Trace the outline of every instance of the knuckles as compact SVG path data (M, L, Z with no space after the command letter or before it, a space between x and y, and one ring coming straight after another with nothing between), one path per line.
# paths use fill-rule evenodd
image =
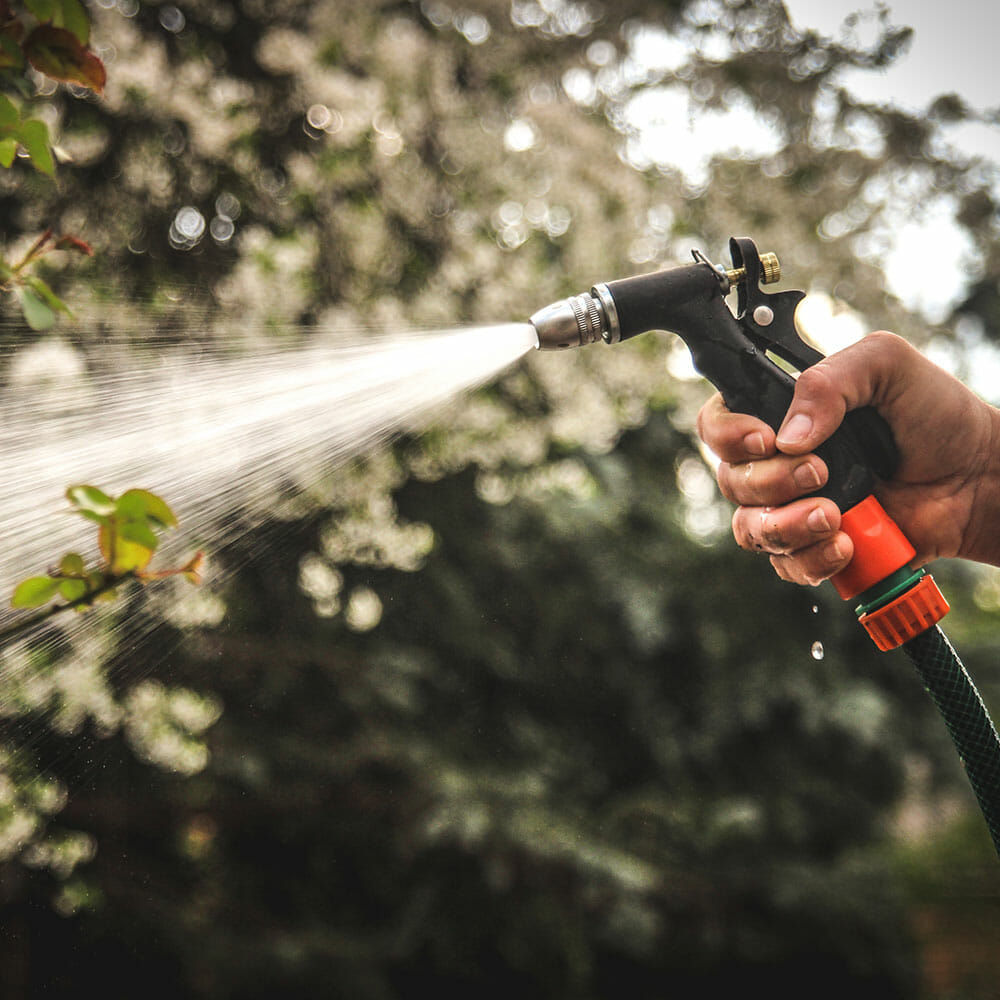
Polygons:
M772 554L786 554L792 551L793 547L786 534L777 512L769 507L755 508L742 507L733 514L732 530L738 545L748 551L765 552Z

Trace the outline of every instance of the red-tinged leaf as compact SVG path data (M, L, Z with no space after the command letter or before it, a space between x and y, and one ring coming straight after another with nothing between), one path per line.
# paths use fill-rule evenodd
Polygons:
M103 63L87 46L82 44L69 30L48 24L39 24L26 38L23 48L28 60L35 69L56 80L80 84L101 94L106 82L106 72Z
M100 553L104 561L104 565L110 569L113 563L115 553L114 546L116 540L116 536L110 522L110 518L106 518L100 524L98 535L98 545Z
M204 565L205 558L203 552L198 551L181 570L186 580L198 586L202 581L202 572Z
M33 243L22 259L21 266L28 264L31 260L41 255L45 250L46 245L52 237L52 231L51 227L40 234ZM47 142L48 135L46 127L45 136Z
M55 245L55 249L66 250L77 252L87 256L94 256L93 248L85 241L78 237L70 234L61 235Z

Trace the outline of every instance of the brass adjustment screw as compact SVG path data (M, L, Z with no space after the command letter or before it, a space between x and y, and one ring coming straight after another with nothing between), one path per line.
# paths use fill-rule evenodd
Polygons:
M780 262L776 254L771 252L760 253L761 275L761 283L766 285L776 283L781 280L781 269ZM730 283L734 284L745 278L746 274L745 268L726 269L725 274Z

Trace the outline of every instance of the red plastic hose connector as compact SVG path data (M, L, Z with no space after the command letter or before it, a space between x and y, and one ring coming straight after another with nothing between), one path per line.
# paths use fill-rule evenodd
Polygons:
M841 529L850 536L854 544L854 555L850 564L831 579L842 599L849 600L866 591L908 564L915 555L915 549L875 497L871 495L842 514Z
M949 611L949 606L931 576L918 571L900 581L898 575L916 554L913 546L874 496L869 496L843 514L841 527L854 542L854 555L850 564L832 579L841 597L846 601L865 593L865 604L858 608L859 620L880 650L894 649L936 624ZM879 594L878 583L886 581L886 593Z

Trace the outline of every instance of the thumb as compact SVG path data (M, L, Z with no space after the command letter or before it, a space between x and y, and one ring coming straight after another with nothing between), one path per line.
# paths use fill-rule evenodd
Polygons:
M792 402L776 437L777 448L788 454L803 454L813 450L838 428L848 410L867 405L873 402L886 360L886 352L879 347L880 335L875 334L807 368L797 379Z

